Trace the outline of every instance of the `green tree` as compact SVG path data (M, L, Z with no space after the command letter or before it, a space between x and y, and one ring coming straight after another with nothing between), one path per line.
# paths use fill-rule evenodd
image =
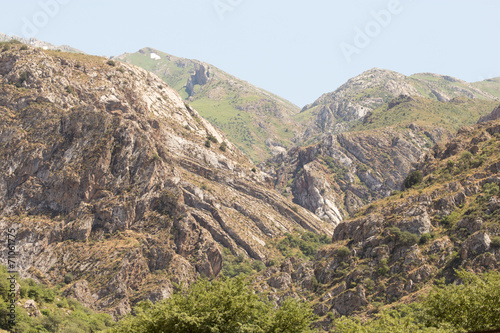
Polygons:
M186 290L176 293L169 299L154 305L149 302L140 304L135 310L136 315L125 318L111 332L130 333L154 333L158 332L171 333L251 333L292 333L311 332L309 327L314 317L311 310L304 305L292 299L285 300L282 306L277 309L269 302L253 292L248 283L242 276L231 279L223 279L216 281L200 280Z
M415 170L408 175L404 182L405 189L406 188L410 188L422 182L423 178L422 172L419 170Z

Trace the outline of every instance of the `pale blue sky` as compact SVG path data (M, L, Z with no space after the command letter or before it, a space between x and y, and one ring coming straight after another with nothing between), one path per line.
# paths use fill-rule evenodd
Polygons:
M112 56L149 46L177 56L198 59L212 64L238 77L290 100L300 106L311 103L323 93L333 91L350 78L374 67L389 69L408 75L420 72L430 72L451 75L471 82L500 76L500 46L498 34L500 30L500 1L496 0L348 0L266 0L165 0L161 1L93 0L1 0L0 32L22 36L30 35L57 45L67 44L91 54Z

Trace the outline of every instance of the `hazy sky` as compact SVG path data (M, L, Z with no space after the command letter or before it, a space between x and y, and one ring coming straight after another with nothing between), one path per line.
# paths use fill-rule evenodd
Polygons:
M57 45L66 44L91 54L112 56L135 51L147 46L181 57L198 59L212 64L229 73L290 100L300 106L311 103L323 93L333 91L350 78L374 67L389 69L408 75L420 72L432 72L454 76L470 82L500 76L500 19L500 1L496 0L311 0L307 1L289 0L144 0L140 1L114 0L1 0L0 32L26 37L34 37Z

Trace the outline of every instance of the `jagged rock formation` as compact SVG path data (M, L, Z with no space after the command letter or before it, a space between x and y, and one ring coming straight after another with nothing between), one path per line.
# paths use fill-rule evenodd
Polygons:
M300 112L300 108L283 99L224 72L214 66L200 61L176 57L150 48L145 48L135 53L121 55L117 59L129 63L135 64L155 73L171 86L205 118L225 133L230 140L234 143L255 161L261 162L275 154L285 151L294 145L294 136L298 134L303 126L292 117Z
M311 120L300 142L313 144L300 149L296 148L276 156L260 167L274 177L276 186L286 195L292 195L294 201L325 219L337 224L345 217L353 214L361 207L373 201L387 196L393 191L401 189L405 178L414 166L435 144L451 135L459 126L476 122L479 117L498 104L494 96L458 79L432 74L418 74L411 77L385 70L373 69L353 78L333 93L325 94L312 104L304 108L302 113L312 113Z
M263 169L274 176L277 188L292 195L295 202L310 210L320 217L337 225L344 217L354 213L363 206L375 200L388 196L392 191L400 189L406 176L429 148L443 137L443 131L436 129L428 129L411 124L407 129L386 128L382 130L359 132L351 132L327 136L318 144L303 148L292 149L286 154L281 154L271 160Z
M296 229L331 234L333 226L287 200L273 190L271 177L256 170L250 160L193 109L185 104L179 95L156 76L140 68L97 57L32 49L22 50L18 44L0 52L0 227L16 229L19 270L22 276L53 284L61 283L66 274L71 273L74 279L64 292L95 308L119 316L129 312L133 304L144 299L159 300L169 296L176 284L192 282L198 275L213 276L221 271L223 247L232 253L264 261L273 256L273 249L267 245L273 238ZM6 252L6 244L2 244L1 251ZM7 256L1 256L4 264Z

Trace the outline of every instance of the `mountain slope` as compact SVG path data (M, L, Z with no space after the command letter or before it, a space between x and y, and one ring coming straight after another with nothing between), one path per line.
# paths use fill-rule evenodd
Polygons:
M252 162L221 133L184 102L180 96L157 76L135 66L86 55L41 50L14 44L0 54L0 227L17 230L18 268L23 277L31 277L54 285L60 283L66 274L71 273L75 280L65 289L84 304L120 316L130 311L132 305L145 298L155 301L168 297L177 284L191 282L199 276L216 276L221 271L224 257L233 256L266 262L274 257L276 250L269 243L282 234L308 231L330 235L334 227L287 200L273 190L272 178L254 168Z
M293 139L300 129L300 124L291 118L300 111L298 107L283 99L226 73L211 65L200 61L180 58L149 48L145 48L135 53L122 55L116 59L139 66L156 74L171 86L205 118L224 132L230 140L234 143L255 161L262 161L277 152L283 151L293 145Z
M481 81L472 83L472 85L499 98L500 98L500 78L495 78L488 79Z

